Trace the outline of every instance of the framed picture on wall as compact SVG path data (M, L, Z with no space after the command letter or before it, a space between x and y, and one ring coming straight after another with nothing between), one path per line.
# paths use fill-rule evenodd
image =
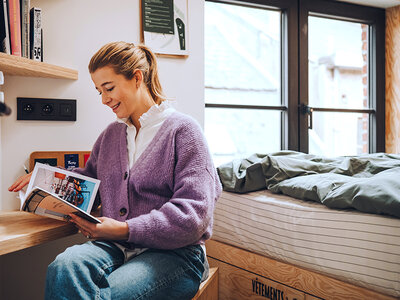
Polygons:
M184 57L188 56L188 0L141 0L141 23L142 43L151 48L154 53L162 55L171 56Z

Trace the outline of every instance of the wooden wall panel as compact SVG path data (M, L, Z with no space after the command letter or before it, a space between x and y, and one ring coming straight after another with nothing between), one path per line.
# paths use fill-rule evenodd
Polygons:
M400 153L400 5L386 10L386 54L385 52L386 60L386 113L385 117L386 133L385 143L386 145L386 152L391 153Z

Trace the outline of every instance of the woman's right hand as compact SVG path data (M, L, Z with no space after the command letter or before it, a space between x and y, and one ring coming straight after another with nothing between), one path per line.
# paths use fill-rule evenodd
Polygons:
M17 179L8 189L8 191L13 192L17 192L21 190L22 188L28 184L31 178L32 174L32 172L27 174L26 174Z

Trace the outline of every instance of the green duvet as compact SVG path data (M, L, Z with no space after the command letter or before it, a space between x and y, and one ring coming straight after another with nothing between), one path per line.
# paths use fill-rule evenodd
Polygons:
M257 154L243 160L236 160L218 167L219 175L225 191L244 193L267 188L275 193L282 193L300 199L317 201L331 208L353 208L364 212L391 215L400 218L400 155L392 155L380 153L358 156L329 158L290 151L285 151L265 155Z

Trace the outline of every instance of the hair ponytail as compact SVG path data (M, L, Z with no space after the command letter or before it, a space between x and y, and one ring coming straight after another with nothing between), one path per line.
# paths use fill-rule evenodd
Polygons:
M159 104L166 99L162 89L158 74L158 67L157 60L153 52L146 46L141 44L136 47L140 48L144 53L149 66L148 73L148 77L146 83L148 89L152 97L157 104Z
M91 59L88 67L90 73L94 73L98 69L107 66L112 67L116 73L124 75L128 80L132 79L134 75L134 71L138 69L142 71L145 85L156 104L159 104L166 99L161 86L158 74L157 60L154 54L149 48L144 45L140 45L135 46L133 43L119 42L114 42L105 45L96 52Z

